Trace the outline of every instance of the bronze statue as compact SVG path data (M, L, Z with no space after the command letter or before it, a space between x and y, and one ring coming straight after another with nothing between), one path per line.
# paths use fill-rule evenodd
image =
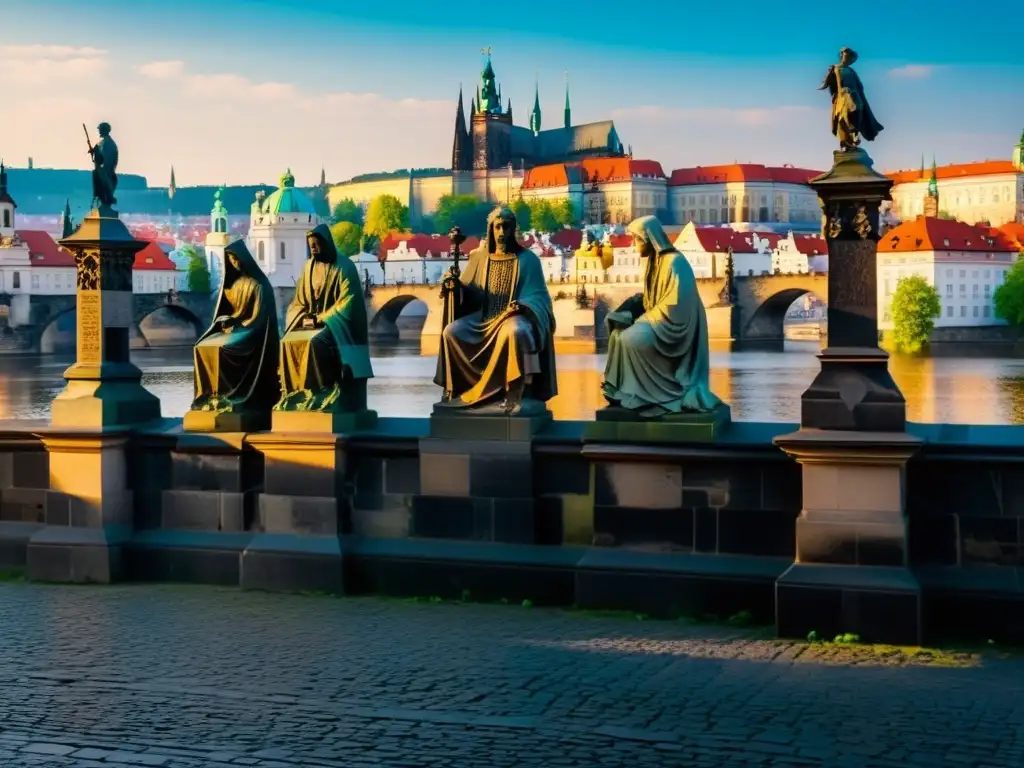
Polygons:
M831 131L839 140L841 148L845 151L854 150L860 145L860 137L872 142L883 129L882 125L877 121L866 98L863 86L859 77L852 67L858 57L856 52L849 48L843 47L840 52L840 62L830 67L819 90L829 89L832 98Z
M557 393L553 337L555 325L552 301L546 285L540 261L533 252L522 247L516 239L516 218L510 209L499 206L487 219L487 237L480 247L469 255L464 272L445 278L442 294L453 318L443 329L435 381L444 391L441 406L471 410L495 408L502 413L528 415L547 411L544 403Z
M274 410L337 413L365 410L367 380L373 377L368 344L368 323L362 288L357 269L350 258L338 253L328 226L320 225L307 234L308 258L295 290L295 296L286 313L285 334L281 342L280 366L282 397Z
M628 227L636 249L647 261L644 278L644 290L607 315L609 342L603 393L611 406L623 408L645 418L690 412L710 412L722 403L709 387L709 341L706 315L691 266L683 255L674 248L655 216L645 216L632 222Z
M224 248L223 278L216 306L216 316L211 326L197 341L194 351L194 377L195 399L192 405L192 411L223 413L265 413L267 417L280 396L278 373L278 323L273 289L267 276L257 264L241 239Z
M93 146L89 139L88 132L85 128L89 154L91 155L94 165L92 174L93 194L93 205L97 207L104 207L109 208L116 204L115 192L117 184L118 147L110 135L111 127L108 123L102 121L97 128L101 139Z

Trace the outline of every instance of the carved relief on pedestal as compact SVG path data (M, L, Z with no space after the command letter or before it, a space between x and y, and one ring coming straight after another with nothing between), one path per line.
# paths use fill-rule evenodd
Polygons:
M827 225L825 229L826 240L834 240L855 239L876 241L878 238L879 200L850 200L841 202L833 202L823 206L826 214Z
M78 250L75 254L75 258L77 270L77 286L79 290L100 290L100 256L97 250L90 249L88 250Z

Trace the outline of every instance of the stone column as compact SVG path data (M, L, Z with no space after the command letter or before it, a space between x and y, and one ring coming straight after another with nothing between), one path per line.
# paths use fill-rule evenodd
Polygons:
M60 243L74 254L77 268L77 361L65 371L67 386L53 401L50 428L39 434L49 453L50 490L46 501L46 526L29 540L27 563L30 579L71 582L108 582L118 579L121 567L121 545L131 536L133 519L132 495L129 489L127 448L132 426L160 419L160 401L141 386L141 371L129 360L129 331L133 318L132 267L135 255L145 244L134 239L112 209L104 208L91 211L77 231Z
M776 583L777 631L783 636L803 636L813 630L828 639L839 633L854 633L864 640L915 644L922 640L920 586L908 566L905 506L905 463L920 448L920 441L905 433L905 400L888 369L888 354L878 347L876 263L880 203L888 198L893 181L873 171L871 158L861 149L835 152L833 169L809 182L818 194L824 212L823 227L829 250L828 345L820 354L821 370L801 399L801 430L775 439L776 444L803 465L803 509L796 523L796 562Z

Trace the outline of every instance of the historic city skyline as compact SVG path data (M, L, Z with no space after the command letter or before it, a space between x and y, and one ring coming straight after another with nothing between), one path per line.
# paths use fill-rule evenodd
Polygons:
M356 174L412 166L446 166L450 160L452 115L459 84L472 91L481 67L480 46L491 46L503 95L512 99L516 124L525 125L537 79L544 113L560 116L564 97L563 71L569 70L574 119L585 121L610 117L637 156L660 160L667 168L743 161L814 166L825 164L833 146L820 127L828 100L814 89L842 43L859 50L875 109L889 129L872 152L880 168L912 167L923 153L951 163L1005 156L1024 126L1024 115L1011 97L1020 69L1007 49L983 47L983 41L942 38L953 4L942 2L926 18L895 8L879 28L847 39L834 31L840 10L821 9L804 22L780 12L748 34L727 35L705 9L665 10L657 27L667 30L663 42L630 33L631 23L562 18L565 12L522 1L510 18L544 18L540 31L495 33L492 18L450 19L401 2L386 9L329 10L327 2L219 3L215 8L191 1L142 9L118 0L102 0L85 8L59 0L13 1L11 20L0 34L0 60L12 75L6 101L8 115L0 152L12 165L88 167L79 124L108 120L135 151L126 172L144 173L154 185L166 184L173 164L179 185L272 182L289 166L301 183L317 183L322 165L333 182ZM912 16L915 35L893 44L883 29L908 28ZM949 104L968 98L986 109L950 109ZM599 3L591 6L594 19L607 18Z

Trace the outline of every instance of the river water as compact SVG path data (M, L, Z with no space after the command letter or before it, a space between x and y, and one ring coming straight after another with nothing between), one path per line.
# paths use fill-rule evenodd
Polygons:
M889 366L908 403L908 417L911 421L983 424L1024 424L1024 360L997 358L906 358L893 356ZM800 397L819 369L817 342L788 342L782 351L711 352L712 388L731 405L734 420L799 422ZM422 417L429 414L432 404L439 399L439 389L432 383L435 355L422 353L418 342L375 347L373 363L376 376L369 384L370 406L383 416ZM54 356L0 358L0 418L48 418L51 402L63 387L62 373L71 360ZM605 355L560 353L557 362L560 394L549 404L556 418L566 420L589 420L604 403L599 393ZM164 416L181 416L192 401L191 349L176 349L132 351L133 360L144 372L143 384L162 399Z

